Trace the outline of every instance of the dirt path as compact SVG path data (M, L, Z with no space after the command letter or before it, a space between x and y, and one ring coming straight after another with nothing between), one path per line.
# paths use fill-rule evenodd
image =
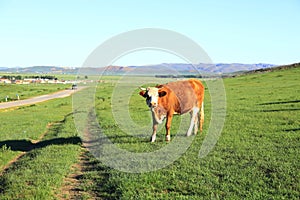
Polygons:
M28 99L16 101L1 103L0 104L0 109L5 109L15 107L28 105L42 102L47 101L53 99L60 98L64 98L73 94L74 93L83 89L87 87L78 87L78 89L74 90L68 89L70 90L65 90L49 94L35 97Z
M86 189L92 186L94 184L92 183L88 183L86 179L85 181L84 175L85 173L89 173L90 170L96 167L94 163L90 161L90 160L87 149L83 148L82 146L82 150L78 158L78 162L71 166L70 172L67 177L65 177L62 185L57 195L57 199L63 200L68 199L68 200L85 199L89 200L90 199L102 199L96 195L92 189Z

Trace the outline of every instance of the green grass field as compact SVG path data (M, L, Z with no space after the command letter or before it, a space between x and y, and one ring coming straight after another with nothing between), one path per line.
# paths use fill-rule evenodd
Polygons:
M52 93L57 91L66 89L71 87L71 85L69 84L37 84L34 83L26 85L6 84L0 84L0 103L6 101L6 97L9 96L8 101L11 101L18 100L17 95L19 96L20 100L25 99L27 99L31 97Z
M205 136L205 131L208 127L210 116L210 108L209 95L206 95L206 122L203 136L198 135L186 153L179 159L167 168L153 172L138 174L129 174L113 170L109 183L114 190L109 192L127 199L152 199L172 199L176 198L191 199L223 198L234 199L246 198L253 199L261 198L265 199L276 198L298 199L299 195L300 183L298 167L300 163L298 157L300 149L299 136L300 119L299 76L300 68L286 70L269 73L248 75L224 80L227 98L227 113L225 126L221 136L214 150L206 157L202 159L198 158L198 153ZM112 140L124 149L136 152L144 152L153 151L165 145L164 138L164 129L160 135L156 144L145 143L149 138L124 137L124 133L116 126L112 126L113 122L109 108L109 100L106 106L103 106L104 102L98 106L98 116L101 126L107 135L111 135ZM136 110L132 110L132 119L136 119L137 123L149 124L149 115L143 97L132 97L131 103L133 103ZM104 92L109 90L110 85L105 88L99 88L99 94L104 98L109 98L109 93ZM178 124L177 118L172 124Z
M80 145L81 141L76 132L73 121L71 103L71 98L52 100L44 103L28 106L18 108L17 110L0 112L0 119L1 123L0 130L0 162L0 166L1 172L8 162L23 152L26 153L8 168L6 172L0 177L1 186L0 187L0 199L54 199L56 190L61 186L64 177L69 173L71 165L75 163L81 149Z
M86 194L78 199L91 199L97 197L104 199L300 199L300 163L299 159L300 149L300 96L299 79L300 67L296 68L265 73L254 74L224 79L227 100L226 121L221 135L214 149L204 158L198 158L199 151L208 129L211 115L210 111L211 105L209 91L206 89L205 106L206 117L203 135L196 135L191 145L185 153L168 167L151 172L143 173L126 173L108 167L86 151L85 156L86 171L78 178L80 184L79 189ZM22 152L27 152L2 174L0 178L0 199L56 199L65 178L72 171L71 166L79 160L81 144L74 127L70 97L21 108L8 112L0 112L0 144L1 148L0 153L1 167L5 166L9 161ZM96 113L101 127L105 134L119 147L132 152L152 152L168 145L164 140L164 128L158 134L157 140L154 144L148 143L151 133L141 133L143 137L133 137L122 131L115 123L111 109L111 94L114 88L114 84L110 82L98 85L96 96ZM151 118L144 99L138 95L138 89L137 93L130 98L129 105L130 117L136 123L144 126L151 125ZM175 116L171 133L175 133L181 118ZM42 140L35 144L31 140L37 140L46 132Z

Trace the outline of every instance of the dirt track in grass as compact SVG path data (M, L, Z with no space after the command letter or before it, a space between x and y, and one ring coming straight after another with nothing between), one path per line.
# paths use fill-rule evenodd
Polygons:
M78 162L76 163L71 167L69 175L65 177L62 185L56 196L59 199L92 199L103 199L97 195L92 188L88 189L83 189L86 187L91 187L89 186L94 184L92 183L87 182L89 181L84 180L84 174L91 170L91 169L95 167L94 165L90 160L87 149L83 147L81 152L78 158Z

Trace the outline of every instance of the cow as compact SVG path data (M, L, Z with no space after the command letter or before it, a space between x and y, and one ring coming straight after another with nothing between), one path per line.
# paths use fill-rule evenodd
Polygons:
M201 133L204 121L204 106L203 102L204 98L204 91L205 89L200 80L192 79L179 81L172 82L154 87L140 88L142 90L138 93L146 99L146 104L150 109L152 114L153 126L153 130L151 139L151 143L155 141L156 137L157 126L163 122L164 118L166 118L165 129L166 127L166 142L170 141L170 130L172 119L174 114L179 114L181 115L189 112L191 115L191 120L189 128L185 136L190 136L193 130L195 135L197 134L199 126L199 120L200 122L200 129ZM200 120L198 119L200 114Z

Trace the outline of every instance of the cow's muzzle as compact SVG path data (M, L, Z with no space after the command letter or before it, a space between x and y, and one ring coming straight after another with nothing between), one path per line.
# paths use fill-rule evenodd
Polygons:
M151 102L150 105L150 107L155 108L157 107L157 103L153 102Z

